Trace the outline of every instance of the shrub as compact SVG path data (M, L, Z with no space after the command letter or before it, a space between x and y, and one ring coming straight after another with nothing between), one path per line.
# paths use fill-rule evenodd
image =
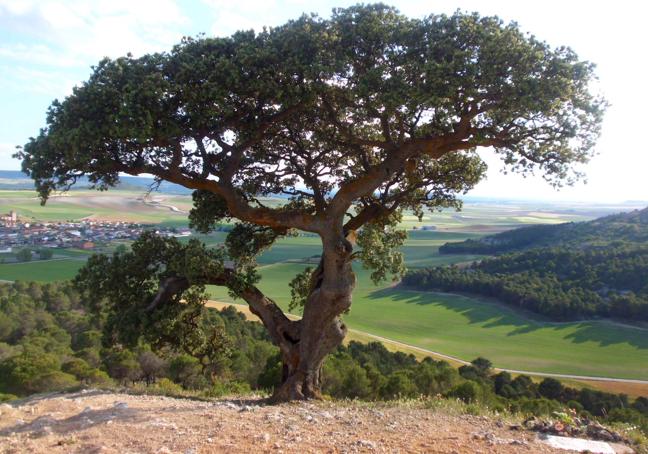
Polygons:
M419 393L415 383L412 380L406 371L396 371L388 376L386 384L383 387L381 391L381 396L386 399L403 398L414 397Z
M175 395L182 394L183 390L182 386L174 382L168 378L161 378L154 384L150 388L155 391L157 391L161 394L168 395Z
M213 384L205 394L209 397L219 397L231 395L243 395L251 393L251 389L248 383L238 381L222 382L220 381Z
M51 249L45 248L41 248L43 249L39 249L38 253L40 261L41 260L47 260L52 258L53 256L53 252Z
M448 397L453 397L461 400L466 403L470 403L476 401L479 394L479 389L477 384L471 381L467 381L455 387L448 393Z
M34 392L39 392L62 391L72 388L79 385L79 383L73 375L58 371L53 371L39 376L32 382L31 386Z
M18 398L16 395L4 393L0 393L0 402L6 402L17 399Z
M26 248L19 250L15 255L16 260L20 262L26 262L31 261L32 257L32 253L30 249Z

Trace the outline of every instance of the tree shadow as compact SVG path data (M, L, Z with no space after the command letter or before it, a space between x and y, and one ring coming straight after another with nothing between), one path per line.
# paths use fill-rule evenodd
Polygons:
M115 402L106 408L94 409L88 407L69 417L58 419L49 414L43 415L29 422L20 421L13 425L0 430L0 437L8 436L14 433L28 434L36 438L52 434L67 434L104 424L110 424L114 421L136 425L145 424L160 427L171 427L176 424L163 418L158 418L146 407L130 407L127 402L119 401L120 395L113 392L100 390L91 390L71 393L46 393L7 403L15 408L53 398L67 399L71 400L102 395L109 395L115 398ZM244 398L228 398L215 400L195 399L180 397L176 400L196 400L204 402L205 406L216 406L230 409L237 412L252 411L258 407L269 405L268 399L248 397ZM170 413L195 412L195 407L176 407L171 400L169 405L158 409L158 412ZM136 396L142 394L130 394Z
M13 433L20 433L29 434L34 437L45 436L49 434L68 434L73 432L108 423L112 421L126 422L136 425L150 419L150 415L146 413L146 409L120 408L116 406L108 408L94 410L87 408L72 416L65 418L57 419L49 415L43 415L27 423L19 422L14 425L0 430L0 436L7 436Z
M410 290L398 286L376 290L368 294L369 299L388 299L408 304L427 305L441 307L458 313L467 319L470 324L480 325L484 328L504 327L510 328L505 335L512 337L531 333L540 329L550 329L554 331L556 336L574 343L594 342L601 346L607 346L626 343L633 347L641 349L648 349L648 330L629 326L624 326L607 321L596 321L552 322L545 318L511 306L456 294Z

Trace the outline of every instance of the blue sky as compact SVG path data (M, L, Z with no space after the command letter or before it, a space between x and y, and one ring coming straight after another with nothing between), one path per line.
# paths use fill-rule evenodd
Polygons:
M0 0L0 169L19 169L20 163L10 157L16 145L23 144L43 126L47 108L53 99L66 97L74 85L89 77L91 66L104 56L117 57L131 51L135 55L168 49L185 35L227 35L239 29L259 29L264 25L277 25L304 12L314 12L327 17L332 9L357 3L350 1L252 0L248 1L202 0L85 0ZM450 13L457 9L498 15L504 19L517 21L523 29L554 45L568 44L583 58L598 64L599 83L596 88L611 102L597 149L599 153L584 169L588 182L557 192L539 178L525 178L502 174L500 162L486 149L482 152L489 166L488 178L473 191L473 195L485 196L592 201L648 200L648 148L640 137L645 128L648 93L645 85L648 66L645 58L648 32L644 22L648 12L648 4L640 1L549 1L537 2L493 0L447 1L387 1L409 16L420 17L432 13Z

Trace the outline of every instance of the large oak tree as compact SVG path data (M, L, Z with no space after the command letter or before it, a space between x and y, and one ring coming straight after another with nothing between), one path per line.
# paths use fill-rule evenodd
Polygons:
M511 169L525 172L537 170L554 184L572 181L577 175L572 164L587 162L598 134L606 102L592 93L593 65L579 60L570 48L553 48L495 17L461 13L411 19L382 4L334 10L330 20L308 15L262 32L239 32L227 38L186 38L169 52L100 61L89 79L62 102L55 101L48 111L47 126L18 153L44 201L54 190L67 189L84 174L100 190L117 184L120 174L146 174L193 189L194 206L189 219L196 230L208 231L221 221L236 222L223 247L210 249L194 240L188 244L147 235L130 252L91 259L76 281L98 299L110 301L112 325L125 338L123 325L156 339L173 338L205 349L209 339L192 339L206 284L226 286L259 316L280 351L284 365L283 383L274 391L276 400L315 398L320 395L319 374L324 357L341 343L347 331L340 316L350 309L355 279L351 263L357 259L373 270L374 281L403 272L402 256L397 251L405 236L395 228L402 212L458 206L456 196L473 187L484 175L485 167L476 150L491 146ZM292 283L293 304L303 304L303 318L295 322L257 288L254 257L279 238L297 231L313 233L321 237L322 253L318 268L301 273ZM276 206L264 204L265 196L285 195L286 203Z

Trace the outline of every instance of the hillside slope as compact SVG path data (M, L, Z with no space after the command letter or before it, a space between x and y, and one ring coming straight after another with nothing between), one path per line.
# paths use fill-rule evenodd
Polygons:
M598 317L648 322L648 208L610 216L587 222L522 228L478 239L443 245L438 251L447 254L498 254L493 258L484 259L466 269L450 268L435 268L415 270L405 277L404 284L420 289L432 289L454 292L466 292L495 298L503 302L539 313L560 321Z
M104 453L141 452L149 453L276 452L293 453L316 452L386 452L483 453L542 453L565 452L551 448L540 442L532 432L510 430L507 423L483 417L453 414L446 410L433 410L407 406L337 402L299 403L265 407L257 400L242 401L224 400L209 402L151 396L138 396L92 391L87 393L66 394L30 399L16 406L0 405L0 452L58 453L63 452Z
M586 246L596 246L613 245L622 242L640 244L648 242L648 208L608 216L585 222L576 222L548 225L539 225L520 228L476 239L470 239L462 242L446 243L438 249L441 254L496 254L540 247L551 247L558 246L570 248L582 248Z

